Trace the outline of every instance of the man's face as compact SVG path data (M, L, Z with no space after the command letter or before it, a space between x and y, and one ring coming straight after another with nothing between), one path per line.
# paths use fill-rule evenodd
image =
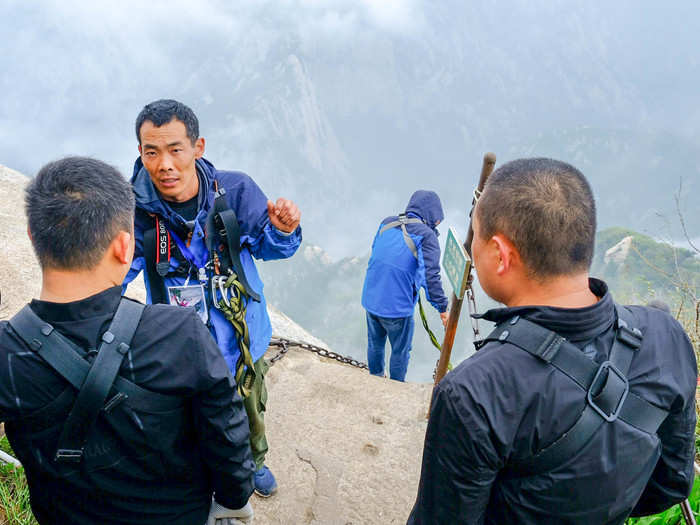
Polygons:
M174 119L158 128L149 120L143 123L140 130L140 142L139 149L142 161L154 185L164 199L177 202L183 202L197 195L199 185L196 171L195 160L204 154L204 138L198 138L193 145L186 132L186 128L183 122Z

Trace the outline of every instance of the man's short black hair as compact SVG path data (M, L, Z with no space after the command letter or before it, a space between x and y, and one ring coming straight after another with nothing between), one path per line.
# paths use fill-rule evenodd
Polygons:
M593 257L596 227L596 210L593 195L589 184L581 172L567 163L547 158L532 158L512 161L498 168L489 178L477 206L479 234L485 240L497 233L503 234L514 243L532 277L539 279L563 275L569 275L589 270Z
M140 130L145 121L151 121L157 128L170 122L174 119L181 121L185 125L187 135L190 139L193 145L199 137L199 127L198 120L194 112L189 107L182 103L171 99L161 99L148 104L142 109L137 118L135 124L135 129L137 140L141 145Z
M67 157L44 166L26 188L25 193L26 213L33 246L42 268L73 270L94 268L100 261L111 242L120 231L133 232L133 222L135 201L132 189L128 182L117 169L99 160L82 157Z

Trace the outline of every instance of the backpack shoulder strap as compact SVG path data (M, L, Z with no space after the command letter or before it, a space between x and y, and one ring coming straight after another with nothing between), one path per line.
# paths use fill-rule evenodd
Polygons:
M556 467L577 454L604 423L612 423L618 418L647 433L654 434L667 415L667 411L653 405L630 391L627 376L632 359L641 346L642 336L640 331L630 327L633 320L630 313L624 309L616 306L618 317L614 342L608 360L599 365L587 357L575 346L554 332L528 320L516 316L498 326L484 341L508 342L553 366L570 378L585 392L587 402L582 414L570 429L553 443L529 458L511 465L511 470L518 473L546 472Z
M122 298L114 317L108 329L102 336L102 342L96 357L78 394L77 398L60 435L55 460L60 461L70 461L77 462L81 460L87 436L105 402L119 371L122 361L130 346L132 339L141 317L144 307L139 303Z
M92 367L86 360L82 358L77 345L58 332L51 324L45 322L40 318L27 305L10 320L9 324L16 335L34 352L65 379L75 390L80 391L84 384ZM112 395L103 408L107 413L121 402L128 399L130 404L151 411L164 411L173 410L181 406L183 402L181 398L147 390L118 375L113 382ZM114 333L110 326L109 332ZM133 303L142 308L138 303Z
M390 229L400 226L402 231L405 243L415 258L417 259L418 257L417 249L413 240L408 233L406 228L406 224L414 224L423 223L423 221L417 218L412 217L408 217L404 214L399 214L398 220L387 223L379 230L379 235Z

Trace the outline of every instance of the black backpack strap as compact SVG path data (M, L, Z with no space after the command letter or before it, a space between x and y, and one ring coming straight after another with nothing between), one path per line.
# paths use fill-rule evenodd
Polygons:
M88 434L105 402L117 375L124 357L128 350L144 309L143 305L123 298L108 329L103 335L98 353L80 390L74 405L60 435L55 460L60 461L80 462L83 450Z
M647 433L654 434L667 415L667 411L653 405L629 390L627 375L633 356L641 346L642 336L638 330L630 328L631 316L625 309L616 307L618 314L617 330L609 359L600 365L585 356L582 351L554 332L517 316L501 324L486 338L484 342L493 341L508 342L555 367L579 385L586 393L586 405L580 417L568 431L553 443L533 456L510 466L512 470L519 473L546 472L563 463L580 451L598 429L606 422L612 423L618 418Z
M30 307L27 305L8 322L12 329L28 346L32 350L73 386L74 389L80 391L92 367L80 354L79 347L37 316ZM183 405L183 400L177 397L163 394L145 389L121 376L117 376L111 392L112 396L103 408L107 412L113 408L122 401L128 400L130 404L147 411L162 412L176 409Z
M215 252L215 232L225 241L232 270L238 277L239 281L243 286L247 295L257 302L261 301L260 295L253 290L248 281L240 259L241 248L240 243L240 228L235 212L228 206L225 196L225 189L221 188L217 191L212 208L207 218L206 229L206 242L210 259Z

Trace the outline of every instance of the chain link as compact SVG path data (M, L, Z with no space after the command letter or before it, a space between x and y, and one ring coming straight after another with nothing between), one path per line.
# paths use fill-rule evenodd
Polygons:
M302 348L315 353L322 357L336 360L342 363L347 364L360 369L368 369L367 364L350 357L344 356L331 351L328 349L306 343L299 342L283 338L275 338L270 342L270 346L275 346L280 347L279 352L269 360L269 364L272 365L281 359L288 353L291 346Z

